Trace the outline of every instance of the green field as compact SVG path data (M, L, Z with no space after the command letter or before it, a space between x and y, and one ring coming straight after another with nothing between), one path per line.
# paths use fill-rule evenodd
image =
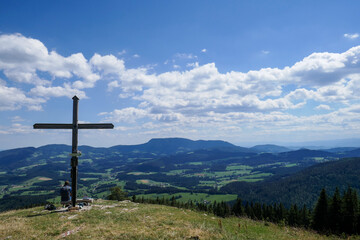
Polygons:
M144 194L136 196L138 197L143 197L149 199L156 199L157 197L161 198L165 198L171 199L169 198L175 197L177 201L186 202L190 201L191 200L194 202L205 202L203 201L211 202L218 201L216 202L225 201L232 201L237 199L237 195L235 194L224 194L214 195L203 193L197 193L179 192L181 193L171 194L165 194L167 193L161 194Z

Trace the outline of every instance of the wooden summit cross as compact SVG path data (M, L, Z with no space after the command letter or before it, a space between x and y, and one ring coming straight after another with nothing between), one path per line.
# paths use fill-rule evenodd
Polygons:
M72 98L73 100L73 120L72 124L65 124L37 123L33 125L34 129L72 129L72 143L71 164L72 192L72 205L74 208L76 204L77 184L78 159L81 154L78 150L78 129L113 129L114 125L110 123L105 123L83 124L78 124L78 103L79 99L76 95Z

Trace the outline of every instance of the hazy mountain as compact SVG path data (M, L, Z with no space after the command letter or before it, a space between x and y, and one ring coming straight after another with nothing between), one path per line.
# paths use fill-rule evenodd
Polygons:
M241 151L252 152L249 149L236 146L230 143L224 141L212 140L204 141L206 140L199 140L195 141L187 139L181 138L155 138L146 143L137 145L120 145L111 147L110 150L114 150L124 152L132 152L136 151L143 152L150 152L158 154L173 154L181 152L186 152L201 149L205 149L220 148L236 150Z
M338 148L323 149L323 151L325 151L335 153L344 153L358 149L355 147L336 147Z
M272 153L277 153L290 151L290 149L282 146L275 145L269 144L265 144L267 145L257 145L249 149L253 150L257 152Z

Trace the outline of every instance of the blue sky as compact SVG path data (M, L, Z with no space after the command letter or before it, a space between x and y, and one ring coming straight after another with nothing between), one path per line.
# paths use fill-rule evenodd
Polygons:
M0 1L0 149L60 143L71 144L71 133L66 130L33 130L32 125L37 122L52 122L67 123L71 121L72 96L76 94L80 98L79 120L83 122L113 122L115 130L84 130L80 132L79 143L95 146L106 146L142 143L157 137L184 137L192 139L222 139L239 145L248 146L260 143L285 143L352 138L358 137L360 130L360 61L360 18L358 14L360 2L354 1L96 1Z

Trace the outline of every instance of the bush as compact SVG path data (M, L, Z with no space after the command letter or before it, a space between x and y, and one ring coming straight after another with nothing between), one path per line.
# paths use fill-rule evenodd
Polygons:
M122 201L126 199L127 199L127 194L128 196L127 192L122 191L120 187L116 186L117 187L114 187L110 189L111 193L108 197L108 200L115 200Z

